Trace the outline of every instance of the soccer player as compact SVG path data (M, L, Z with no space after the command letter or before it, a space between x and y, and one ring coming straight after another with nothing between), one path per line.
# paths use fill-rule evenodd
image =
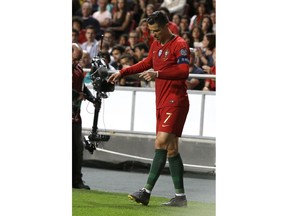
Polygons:
M155 153L148 177L147 182L143 188L136 192L128 195L129 198L144 205L148 205L153 188L160 175L162 170L165 166L167 158L168 157L170 171L174 185L176 195L169 202L161 204L165 206L174 206L183 207L187 206L187 201L184 190L183 175L184 169L182 160L178 150L178 140L181 135L189 108L189 103L185 81L188 77L189 71L190 50L186 42L180 37L172 33L168 28L169 22L166 15L160 11L156 11L148 17L148 27L155 39L150 48L147 58L134 65L113 74L109 77L108 82L114 83L124 76L139 73L141 77L148 81L155 79L156 107L156 130ZM152 71L147 69L153 68Z

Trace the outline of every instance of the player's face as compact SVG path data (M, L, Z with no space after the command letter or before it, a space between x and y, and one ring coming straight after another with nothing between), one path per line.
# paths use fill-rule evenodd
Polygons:
M164 38L163 33L163 27L158 26L158 24L154 23L156 24L150 25L148 23L148 27L149 29L151 34L152 34L154 38L161 42L161 40L162 42Z

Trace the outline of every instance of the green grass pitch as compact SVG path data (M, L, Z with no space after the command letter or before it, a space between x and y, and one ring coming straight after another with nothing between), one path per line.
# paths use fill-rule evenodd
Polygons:
M215 203L204 203L188 201L188 208L170 207L164 207L159 204L170 200L166 198L158 197L151 196L150 201L148 206L145 206L132 201L128 199L127 194L121 193L114 193L91 190L92 191L85 190L73 189L72 194L72 215L75 216L142 216L215 216Z

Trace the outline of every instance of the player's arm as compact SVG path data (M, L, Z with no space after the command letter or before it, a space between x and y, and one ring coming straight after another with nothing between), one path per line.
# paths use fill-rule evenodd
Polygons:
M150 55L148 55L148 57L141 61L137 63L136 64L126 68L124 68L120 70L120 74L123 76L125 76L142 72L151 68L152 66L152 59Z
M108 82L113 83L114 83L120 79L121 77L138 73L142 72L151 68L152 66L152 52L150 49L148 56L143 60L132 66L125 68L121 69L120 71L113 74L109 77Z
M113 74L108 78L108 82L112 83L113 84L118 81L118 80L124 76L130 75L145 71L146 70L150 68L151 68L152 64L149 61L148 56L147 58L143 60L132 66L125 68L121 69L120 71Z

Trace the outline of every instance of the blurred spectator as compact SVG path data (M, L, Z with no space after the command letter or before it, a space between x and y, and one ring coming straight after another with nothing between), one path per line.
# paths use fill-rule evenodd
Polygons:
M184 39L189 46L189 47L193 47L192 39L193 41L191 33L188 31L184 31L186 32L183 32L181 37Z
M79 35L79 31L75 29L72 29L72 43L77 43L78 45L79 41L78 42Z
M177 13L173 15L172 18L172 22L176 24L178 26L180 26L180 22L182 17L179 13ZM190 23L190 20L189 21Z
M78 42L81 44L85 42L86 40L85 33L85 29L83 29L83 21L81 17L74 16L72 19L72 29L76 29L79 33Z
M117 0L117 4L116 9L112 16L112 21L110 27L115 33L115 40L118 40L121 34L122 35L124 33L128 33L130 30L130 26L132 18L132 16L128 9L127 0Z
M102 40L102 44L101 41L98 41L97 48L98 53L101 51L105 51L109 52L109 44L107 42L103 41Z
M213 24L211 19L209 15L204 15L201 22L201 28L204 34L211 33L213 33Z
M125 47L129 45L128 40L128 34L125 33L123 34L119 37L119 43L117 43Z
M116 70L111 64L110 65L111 61L110 55L108 51L99 51L98 55L99 53L99 57L100 56L103 58L106 64L109 71L116 71Z
M124 54L125 50L125 49L126 48L121 45L115 45L112 49L112 51L111 52L114 60L115 61L111 62L111 64L116 70L120 70L121 68L121 66L119 62L119 59L122 54Z
M128 39L128 43L132 50L134 51L134 48L137 43L138 43L139 39L138 32L135 30L133 30L129 32Z
M137 87L141 87L140 80L138 77L138 75L129 75L131 76L127 76L120 78L119 83L120 86L128 86ZM121 68L124 68L129 67L135 64L136 63L134 57L129 54L124 54L119 57L119 62L121 66Z
M106 29L104 32L103 37L103 41L108 43L109 45L109 52L111 52L114 45L116 44L114 31L110 29Z
M81 58L79 63L83 69L91 69L91 58L89 52L85 50L83 50L82 58ZM84 80L84 81L86 84L91 83L90 74L90 72L84 72L85 75Z
M145 18L141 20L138 27L136 28L137 34L138 32L139 40L137 41L146 43L149 48L154 40L153 36L150 33L150 31L148 27L148 23L146 19Z
M81 44L81 48L89 52L91 58L95 57L97 55L98 51L97 47L98 43L98 41L96 39L96 35L95 28L91 25L90 25L86 27L86 34L85 32L86 39L87 41Z
M194 78L188 78L186 82L187 88L189 89L198 90L202 90L204 88L205 80L206 79ZM195 61L196 57L194 52L191 52L190 59L189 70L189 74L206 74L202 69L195 64Z
M104 29L108 27L109 26L112 19L112 16L109 10L107 10L108 0L99 0L98 3L98 11L94 12L92 16L94 18L99 22L101 28Z
M91 3L92 9L91 14L92 14L98 10L98 7L97 0L80 0L79 3L80 1L80 5L81 5L79 9L78 9L74 15L77 16L78 16L82 17L83 15L81 8L81 7L82 6L84 2L88 2Z
M134 54L138 62L142 60L146 57L147 57L149 50L149 49L146 43L140 42L141 43L137 43L134 47Z
M202 47L202 42L204 34L203 33L202 29L198 26L194 26L191 31L192 41L192 46L190 47L195 48Z
M211 17L213 28L212 26L213 33L216 33L216 15L215 11L212 11L210 14L210 19Z
M91 58L89 52L87 50L83 50L82 56L79 63L80 64L82 68L89 68L90 70L91 66Z
M136 62L136 57L133 56L135 56L134 49L132 49L129 45L125 47L125 52L123 53L128 54L134 57Z
M189 18L185 15L183 16L182 17L180 21L179 32L179 34L181 37L184 32L188 32L190 31L189 28Z
M202 2L200 2L197 7L197 14L191 17L190 24L189 23L189 27L190 31L194 26L200 26L200 25L202 21L203 16L206 14L206 4Z
M92 3L87 1L83 3L81 7L82 15L83 24L83 28L86 29L86 27L91 25L96 29L94 30L98 33L102 32L100 30L100 25L98 21L92 17Z
M216 75L216 47L212 55L214 63L214 65L210 67L206 65L202 66L203 70L207 73L209 74ZM216 91L216 79L205 79L205 85L203 89L203 90L208 91Z
M202 43L203 47L202 49L198 51L196 55L198 55L200 61L200 65L197 66L201 66L205 65L210 66L210 67L214 65L214 61L212 55L215 54L216 50L216 38L215 34L211 33L207 33L209 34L204 35Z
M179 28L176 24L172 22L170 18L170 14L169 10L165 7L161 7L157 10L163 12L168 18L169 22L169 26L168 26L171 32L177 35L179 35Z
M180 13L180 14L184 12L184 7L186 3L186 0L164 0L162 4L161 3L161 7L166 7L169 11L170 14L179 13Z
M141 16L141 19L148 18L155 10L155 8L153 4L147 4Z

